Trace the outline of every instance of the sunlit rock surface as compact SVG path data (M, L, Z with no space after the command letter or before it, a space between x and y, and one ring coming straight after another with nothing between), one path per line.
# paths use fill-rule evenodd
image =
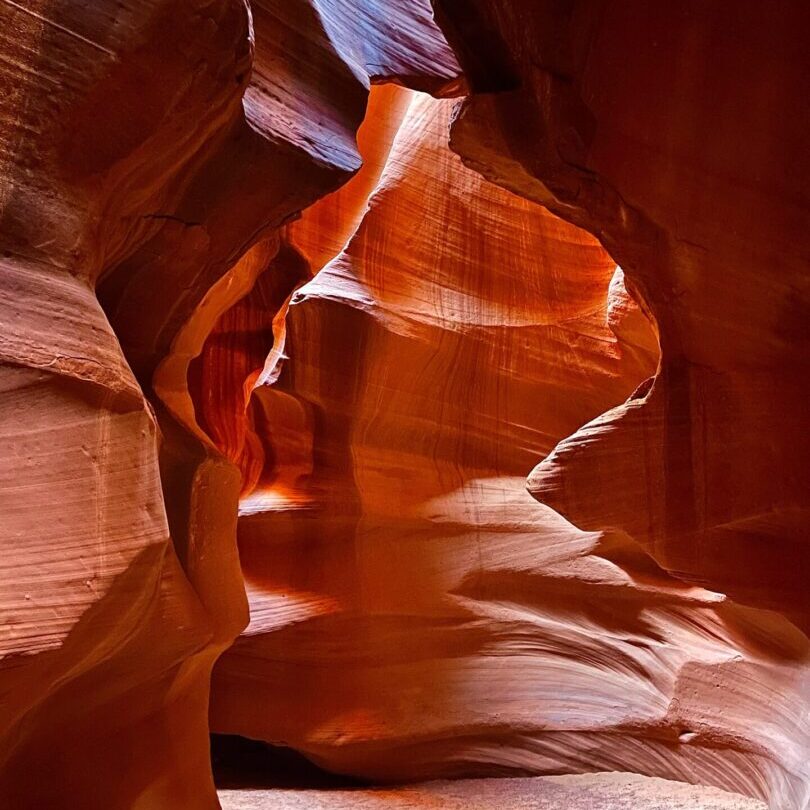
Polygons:
M767 801L773 810L810 807L808 460L808 380L807 7L800 0L607 4L594 0L120 0L6 0L0 11L0 808L216 809L208 746L210 679L215 660L248 627L215 670L212 727L296 747L327 768L377 779L621 770L732 789Z
M434 24L428 2L401 2L394 19L372 5L361 15L338 3L212 0L96 2L33 0L0 8L0 361L0 541L4 560L0 582L0 806L12 808L212 808L218 806L210 773L207 718L210 666L248 620L235 543L236 502L243 482L238 465L196 419L189 368L218 319L270 269L271 298L284 302L288 275L272 272L286 245L278 227L351 178L361 163L354 136L365 114L370 79L396 81L441 94L459 92L459 67Z
M805 635L810 622L807 468L808 291L807 107L785 117L787 99L806 98L810 83L804 35L810 24L806 3L742 3L730 14L724 4L551 3L434 0L438 16L466 71L473 95L459 108L450 141L469 166L596 234L623 268L626 284L656 320L663 360L653 385L562 441L529 477L531 492L585 531L607 530L641 549L674 578L727 595L727 602L775 612L744 611L749 621L733 629L741 658L703 671L692 667L683 682L690 699L678 698L678 709L707 699L703 720L756 755L747 789L761 791L777 807L806 807L810 801L810 730ZM692 777L739 788L745 780L726 768Z
M242 500L238 542L251 610L251 624L214 670L212 728L295 747L328 769L383 780L532 771L629 770L799 800L804 785L800 741L808 640L780 616L737 605L717 591L687 583L663 570L634 538L620 531L582 531L526 493L524 477L531 465L595 415L627 399L642 401L657 363L655 332L628 295L624 276L594 239L535 205L498 188L464 166L446 145L453 102L413 97L362 221L341 254L292 297L277 365L252 395L261 410L266 463L257 487Z

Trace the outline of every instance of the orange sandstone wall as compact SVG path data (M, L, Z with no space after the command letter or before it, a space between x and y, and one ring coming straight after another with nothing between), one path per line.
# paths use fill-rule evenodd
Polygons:
M810 17L806 4L789 0L772 3L611 3L587 0L557 3L434 0L438 19L464 65L472 93L457 111L450 143L469 166L594 233L623 267L627 284L657 323L663 359L651 387L563 440L529 477L531 493L584 530L611 532L638 546L674 578L724 594L726 604L743 605L754 623L739 634L740 656L691 681L712 686L714 697L705 711L709 745L726 745L722 722L766 750L781 776L767 766L750 786L769 796L773 807L808 807L810 744L806 635L810 621L807 468L808 209L807 108L790 100L807 98L810 78L805 43ZM768 638L770 649L765 659L751 653L749 644ZM731 786L743 784L738 774L719 773L714 777ZM801 641L801 649L782 642L790 635Z
M209 710L212 728L291 745L330 769L381 779L466 774L624 770L716 785L767 798L774 810L810 808L808 630L810 626L806 426L808 285L806 4L793 0L658 4L593 0L250 0L25 0L0 7L0 780L0 805L24 810L217 808L208 753Z
M0 583L0 806L19 808L215 808L217 801L210 773L207 712L211 665L248 620L234 537L241 472L198 423L189 388L189 367L218 319L274 262L284 245L278 229L303 209L350 179L361 164L354 137L365 113L370 79L398 81L438 93L458 91L458 66L435 26L427 2L403 2L393 17L372 6L364 14L348 14L343 4L300 0L154 0L85 3L74 0L32 0L0 8L0 346L0 545L4 562ZM269 283L274 290L284 286L286 275Z
M240 502L239 545L251 613L249 627L214 668L212 729L294 746L328 769L384 780L494 773L627 770L716 785L773 799L774 806L804 806L806 784L802 716L807 684L807 638L786 619L672 575L631 534L608 525L582 529L525 493L525 476L532 464L600 413L628 399L618 412L646 401L659 360L656 332L627 292L627 278L593 238L538 206L493 185L463 165L447 144L454 103L413 97L362 221L340 255L291 298L284 344L265 380L252 394L267 462L257 487ZM622 476L629 448L607 462Z

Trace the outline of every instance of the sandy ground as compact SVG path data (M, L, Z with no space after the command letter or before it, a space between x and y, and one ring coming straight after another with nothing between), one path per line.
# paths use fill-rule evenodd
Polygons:
M604 773L576 776L467 780L428 783L390 789L254 789L246 788L221 790L219 794L223 810L407 810L411 808L432 808L446 810L766 810L766 804L752 799L710 788L621 773Z

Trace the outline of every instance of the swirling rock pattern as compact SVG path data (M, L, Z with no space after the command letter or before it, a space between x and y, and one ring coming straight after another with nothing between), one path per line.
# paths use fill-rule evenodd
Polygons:
M17 808L216 808L209 762L207 708L211 664L247 622L246 604L234 539L240 470L194 413L192 364L217 320L269 270L285 245L279 228L320 197L348 181L361 165L354 135L364 116L370 82L391 79L438 93L458 92L459 67L434 24L427 2L404 2L393 21L372 6L360 16L338 3L213 0L157 0L87 3L70 0L2 3L0 98L0 324L2 451L0 539L4 561L0 599L0 805ZM282 288L287 278L281 274L268 286Z
M806 542L808 503L804 472L808 455L806 416L808 288L806 266L808 239L806 109L786 122L782 109L786 99L806 97L809 76L802 33L810 20L802 2L740 3L731 22L721 5L686 2L662 8L640 3L561 2L552 3L434 0L438 16L467 73L472 93L459 111L450 141L469 165L596 234L622 266L627 284L658 325L662 364L651 386L562 441L529 477L531 493L583 529L609 531L639 546L673 577L727 595L727 602L775 611L754 613L739 642L743 647L754 638L796 636L804 645L810 616L810 547ZM749 746L768 749L771 764L758 773L759 790L778 808L808 806L810 737L806 655L778 646L770 651L775 669L751 671L748 655L723 669L737 686L706 716L723 717L750 737ZM711 777L719 784L742 784L731 770ZM773 723L775 705L786 707L781 719ZM700 676L691 675L694 691L701 694Z
M263 411L269 464L261 484L242 503L238 540L251 610L251 624L215 668L212 719L214 729L291 745L329 769L382 780L532 771L627 770L715 785L799 807L806 801L801 717L807 689L806 636L780 615L735 604L722 593L673 577L633 535L607 524L583 532L547 506L533 505L524 492L525 467L606 407L630 399L617 412L640 406L658 380L656 331L628 294L625 275L584 232L469 172L447 146L453 103L413 99L363 220L341 254L293 296L287 320L286 360L254 394ZM635 454L624 452L596 469L617 472L607 491L620 489ZM593 491L588 503L601 503L602 491Z
M296 747L327 768L378 779L622 770L742 791L781 810L810 808L808 630L810 623L806 430L808 257L806 4L798 1L658 4L588 0L117 0L3 0L0 17L0 805L27 810L72 807L112 810L217 807L208 751L208 726Z

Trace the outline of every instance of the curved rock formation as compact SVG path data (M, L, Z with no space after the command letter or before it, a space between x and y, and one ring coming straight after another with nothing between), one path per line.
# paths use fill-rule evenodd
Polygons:
M525 495L524 475L538 457L602 409L625 398L656 369L654 333L633 304L610 257L588 235L466 170L446 146L452 103L414 98L363 220L339 257L292 297L282 364L254 394L261 409L268 463L259 486L243 502L238 537L251 608L251 624L216 668L212 712L213 729L281 742L304 751L326 767L381 779L533 769L636 764L656 723L663 750L677 745L678 733L667 714L678 669L737 652L726 637L700 653L698 641L714 623L718 596L668 581L642 553L616 539L581 532ZM663 649L662 640L677 633L671 614L691 610L705 618L684 629L681 650ZM590 751L600 734L626 735L627 754L606 750L601 760Z
M217 806L209 765L207 712L210 666L247 621L234 537L241 474L197 423L185 371L220 315L273 263L283 243L277 228L352 176L361 164L354 137L364 115L370 80L390 79L439 93L457 92L459 70L424 1L404 2L393 21L378 9L351 16L340 3L254 2L250 11L243 0L170 0L90 4L66 0L3 4L0 49L3 53L0 143L2 230L2 456L3 630L0 667L0 805L18 808L200 808Z
M809 90L804 35L810 21L805 3L737 4L731 17L723 4L682 3L666 6L588 2L543 3L435 0L438 16L467 73L473 94L460 110L451 136L454 149L485 175L595 233L624 268L629 285L658 323L662 365L652 385L563 441L530 477L530 491L584 530L607 530L642 549L673 577L725 594L737 603L779 612L745 612L751 621L737 642L743 649L755 638L804 638L810 621L810 548L805 542L808 508L804 471L808 456L806 413L808 283L806 269L808 242L806 110L786 118L784 111ZM722 717L750 737L748 746L768 749L773 765L757 775L758 788L777 807L806 807L810 801L810 730L806 708L810 691L805 654L776 645L769 659L752 662L748 652L724 667L720 684L733 687L735 700L722 696L706 717ZM716 783L740 785L735 774L717 772ZM697 695L712 682L708 673L693 680ZM786 707L775 722L774 706Z
M593 0L119 0L7 0L0 8L0 587L0 807L152 810L217 807L208 747L211 667L251 618L245 632L215 667L212 727L293 746L330 769L379 779L621 770L739 790L782 810L810 808L809 548L806 536L808 233L806 131L808 10L800 1L658 4Z

